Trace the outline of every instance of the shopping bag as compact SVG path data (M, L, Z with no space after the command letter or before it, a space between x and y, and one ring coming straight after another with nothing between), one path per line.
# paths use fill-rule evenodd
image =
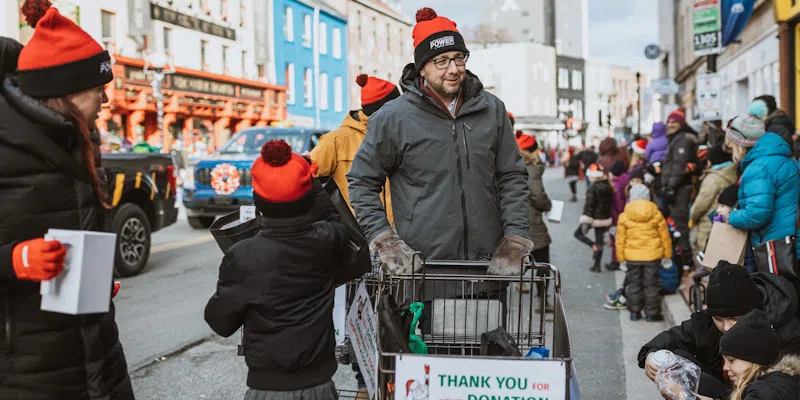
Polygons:
M770 273L786 277L787 279L794 280L800 278L800 267L796 258L796 240L794 236L787 236L783 238L769 241L762 243L755 247L754 252L758 272Z
M745 251L747 245L748 237L747 232L742 230L737 229L726 223L720 222L714 222L712 228L702 262L703 267L714 269L722 259L730 263L742 265L744 261Z
M483 356L522 357L519 347L511 334L501 327L498 327L492 331L481 333L481 345L480 349L482 357Z

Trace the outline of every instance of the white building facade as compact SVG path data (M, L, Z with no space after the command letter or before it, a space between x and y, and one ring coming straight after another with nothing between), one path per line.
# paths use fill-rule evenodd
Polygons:
M611 131L608 123L609 109L609 97L612 91L611 67L607 62L598 59L590 58L585 61L585 121L588 125L586 132L586 143L593 143L598 142L609 135Z

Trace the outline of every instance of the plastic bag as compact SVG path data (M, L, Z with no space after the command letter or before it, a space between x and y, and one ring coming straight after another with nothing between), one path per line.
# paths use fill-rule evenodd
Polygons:
M664 351L659 362L660 366L655 378L655 382L662 394L673 400L696 400L696 393L698 389L701 370L697 365L684 358L667 351Z
M501 327L499 327L492 331L482 333L481 338L481 355L486 356L518 357L522 356L519 347L513 337L506 330Z

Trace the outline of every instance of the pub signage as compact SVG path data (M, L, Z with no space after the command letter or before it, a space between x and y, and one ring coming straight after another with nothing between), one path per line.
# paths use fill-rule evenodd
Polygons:
M153 4L151 4L151 16L153 20L161 21L186 28L236 41L236 30L207 21Z
M255 87L225 82L183 74L176 73L167 75L162 87L168 89L235 98L243 98L264 101L264 89ZM136 83L149 84L150 79L146 73L140 68L130 66L126 66L125 73L126 79L132 83Z

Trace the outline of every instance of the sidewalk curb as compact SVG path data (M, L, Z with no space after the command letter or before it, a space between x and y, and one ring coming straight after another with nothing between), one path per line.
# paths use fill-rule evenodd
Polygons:
M663 296L662 309L665 311L664 316L667 324L671 327L681 324L684 321L689 320L691 316L691 312L680 294L676 293L674 294Z

